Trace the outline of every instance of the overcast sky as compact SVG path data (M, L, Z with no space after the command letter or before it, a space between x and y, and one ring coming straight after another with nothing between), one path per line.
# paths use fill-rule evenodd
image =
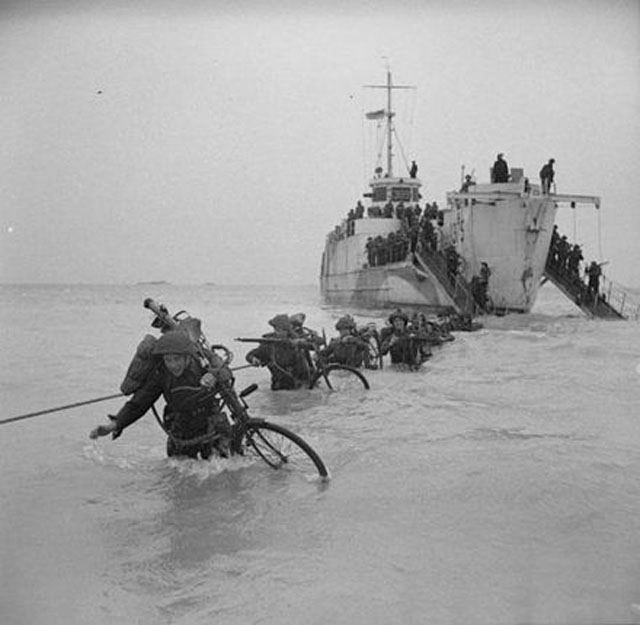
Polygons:
M585 243L588 259L608 260L607 275L623 284L640 286L640 202L637 197L640 160L640 2L609 0L512 2L428 0L383 2L225 1L21 1L0 3L0 282L60 282L129 283L152 280L186 283L254 284L316 282L325 235L361 196L375 164L367 149L373 122L363 122L363 112L385 104L364 84L383 84L388 62L396 82L417 87L397 101L404 153L418 162L426 200L444 204L445 192L458 188L462 164L483 182L498 151L535 181L541 165L554 156L558 192L601 195L602 210L561 208L558 219L561 230Z

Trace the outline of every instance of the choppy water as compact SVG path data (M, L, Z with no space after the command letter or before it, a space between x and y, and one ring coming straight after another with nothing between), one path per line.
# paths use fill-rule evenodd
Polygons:
M460 334L417 373L370 372L371 391L351 397L307 391L271 393L266 370L238 371L239 385L257 381L261 389L249 398L253 413L289 426L313 443L330 467L332 479L328 486L240 460L202 462L165 459L163 434L149 415L116 440L88 441L88 431L122 403L115 400L0 426L0 622L14 625L63 624L361 624L640 623L631 606L640 600L640 323L588 321L546 287L533 314L492 319L481 332ZM2 408L6 417L116 393L134 346L149 329L150 318L141 303L148 295L201 317L209 340L229 344L241 365L247 346L232 339L267 331L266 320L276 313L306 311L308 326L329 331L343 310L321 306L316 288L131 286L11 287L0 288ZM357 318L382 322L382 314Z

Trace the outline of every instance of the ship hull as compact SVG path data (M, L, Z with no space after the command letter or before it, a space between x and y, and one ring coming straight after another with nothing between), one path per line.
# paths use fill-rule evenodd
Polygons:
M437 279L427 271L419 269L407 261L378 267L368 267L348 272L332 274L321 278L321 293L325 302L334 304L367 308L412 307L434 314L450 311L456 306Z
M550 196L504 196L496 195L484 200L481 195L465 199L460 193L451 198L443 229L443 237L452 243L462 258L462 273L468 281L479 274L481 263L486 262L491 272L488 287L489 298L496 309L506 311L529 312L534 305L544 272L558 206Z
M529 312L534 304L543 275L557 209L551 196L525 193L521 184L484 185L472 194L449 194L439 230L439 249L454 248L460 257L459 273L469 284L480 272L481 263L486 262L491 272L488 284L488 294L491 305L498 312ZM363 218L354 221L348 234L345 228L327 238L323 256L320 281L321 295L327 303L367 307L411 306L436 313L459 309L443 276L430 271L428 263L414 262L410 253L405 261L374 267L369 266L366 245L367 240L378 235L384 236L400 229L400 220Z

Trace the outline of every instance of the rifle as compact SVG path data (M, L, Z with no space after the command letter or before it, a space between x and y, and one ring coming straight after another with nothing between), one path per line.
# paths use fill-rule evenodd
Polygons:
M305 338L301 337L280 338L276 337L268 337L252 338L236 337L235 341L251 343L282 345L290 345L290 346L307 350L316 350L316 346L312 342Z
M265 337L257 338L246 338L238 337L233 340L241 342L258 343L291 343L295 339L289 338Z

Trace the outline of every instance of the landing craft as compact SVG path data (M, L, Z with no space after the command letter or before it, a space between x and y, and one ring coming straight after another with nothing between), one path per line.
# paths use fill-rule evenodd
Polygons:
M411 88L393 84L391 72L387 71L387 84L371 86L386 91L386 107L366 114L367 119L386 124L386 168L378 165L369 184L369 191L363 194L366 206L359 200L357 207L327 235L321 263L320 284L322 297L326 303L374 308L412 306L433 314L450 313L473 315L477 310L476 292L471 288L485 261L491 271L485 298L494 312L529 312L533 306L544 275L558 204L592 204L599 208L600 198L594 196L564 195L543 191L540 185L530 183L522 168L512 168L508 182L462 185L461 190L447 193L445 207L422 203L422 183L414 169L403 176L395 175L393 161L394 113L392 109L393 90Z

